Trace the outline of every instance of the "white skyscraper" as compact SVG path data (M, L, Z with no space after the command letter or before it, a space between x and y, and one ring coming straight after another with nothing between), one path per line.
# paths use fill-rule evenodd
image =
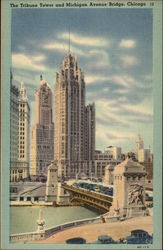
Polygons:
M18 181L18 143L19 143L18 139L19 133L18 135L19 117L19 108L18 104L19 92L18 88L13 84L13 77L11 72L10 79L10 181L13 182Z
M142 138L140 134L139 134L137 139L136 142L136 151L138 156L138 152L139 150L144 148L144 143Z
M30 109L27 96L26 91L24 87L24 83L22 81L19 91L19 97L18 101L19 109L19 136L18 140L19 140L18 146L19 144L18 151L19 171L19 178L22 179L27 178L29 175L29 155L30 135Z
M16 182L25 179L29 176L29 137L30 115L30 108L28 102L28 100L24 86L22 82L20 88L17 88L15 84L14 86L13 79L12 75L11 73L10 100L10 154L10 181L12 182Z
M54 124L52 120L52 93L51 89L49 85L46 81L42 79L41 75L40 85L39 89L35 92L35 121L31 128L31 135L30 158L30 174L33 175L46 175L48 166L54 158Z

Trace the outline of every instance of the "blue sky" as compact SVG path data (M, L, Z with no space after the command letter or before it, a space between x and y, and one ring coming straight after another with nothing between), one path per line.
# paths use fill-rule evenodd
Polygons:
M152 9L73 9L13 9L12 12L11 40L12 60L12 67L14 79L17 83L23 81L25 85L31 108L31 122L33 122L34 112L34 92L39 87L40 81L40 74L42 74L44 79L49 83L54 93L54 88L55 74L59 69L64 56L68 51L68 31L70 26L71 36L71 53L77 56L79 67L84 71L86 86L86 103L95 102L96 110L96 148L102 150L108 145L122 146L123 152L136 149L136 139L139 132L143 138L145 146L153 148L153 101L152 60L152 23Z

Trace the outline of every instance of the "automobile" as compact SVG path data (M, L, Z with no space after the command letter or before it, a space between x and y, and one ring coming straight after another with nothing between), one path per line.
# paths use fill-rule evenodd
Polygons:
M98 187L96 187L95 192L100 192L100 188Z
M93 191L94 191L94 186L91 184L89 184L87 188L88 190Z
M116 244L118 243L114 240L113 240L111 236L105 235L100 235L99 237L98 235L98 240L92 243L95 244Z
M153 206L153 197L149 196L146 196L145 201L146 206L151 207Z
M73 183L72 185L73 187L77 187L80 186L76 183Z
M108 190L104 191L104 194L112 196L113 194L113 190L107 189Z
M74 237L76 238L71 238L67 240L66 241L67 244L86 244L86 240L84 238L78 237Z
M150 235L149 235L147 231L142 230L138 229L139 230L135 230L131 231L131 235L126 237L125 242L125 243L130 244L152 244L153 242L153 237Z
M93 178L92 177L92 182L95 182L96 184L97 180L98 179Z

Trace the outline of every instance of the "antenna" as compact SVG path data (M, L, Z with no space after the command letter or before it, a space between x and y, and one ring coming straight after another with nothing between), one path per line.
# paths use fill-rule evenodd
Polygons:
M41 73L40 78L41 81L43 78Z
M68 51L70 54L70 25L69 28L69 46Z

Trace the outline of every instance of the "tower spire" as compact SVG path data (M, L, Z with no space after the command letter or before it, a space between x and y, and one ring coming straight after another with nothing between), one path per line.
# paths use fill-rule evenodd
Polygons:
M70 55L70 25L69 27L69 40L68 51Z

